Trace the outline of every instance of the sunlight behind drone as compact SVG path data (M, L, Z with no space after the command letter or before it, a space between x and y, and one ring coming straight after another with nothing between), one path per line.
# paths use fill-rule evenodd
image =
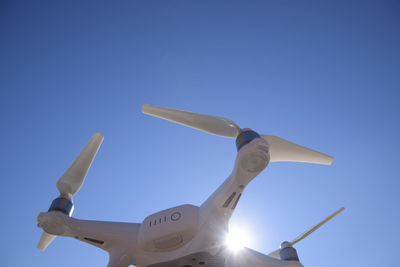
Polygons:
M244 247L249 245L249 236L243 228L237 227L230 227L230 228L225 241L228 248L234 252L238 252L239 251Z

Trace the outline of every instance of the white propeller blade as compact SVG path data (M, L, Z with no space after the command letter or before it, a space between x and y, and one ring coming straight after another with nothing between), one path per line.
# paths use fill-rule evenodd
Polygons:
M48 232L43 231L41 237L37 246L38 249L44 251L48 246L54 239L57 236L50 234L46 233Z
M286 247L287 246L292 246L305 238L319 228L324 224L330 220L344 210L344 207L341 207L341 208L333 213L317 224L308 230L297 237L292 241L287 243ZM274 251L269 254L267 255L269 256L278 259L280 259L280 252L282 248L279 249Z
M66 198L71 199L75 195L82 185L87 173L98 150L104 138L104 136L100 133L95 133L89 142L81 152L69 168L57 182L57 187L61 195Z
M241 130L234 122L226 118L213 116L194 113L155 106L144 104L142 107L142 112L149 115L164 119L180 124L187 126L209 133L220 136L235 138L237 137Z
M142 112L149 115L164 119L187 126L220 136L236 138L243 130L232 121L226 118L200 114L160 107L144 104L142 107ZM260 136L268 142L270 149L271 162L284 161L302 162L329 165L333 162L333 157L321 153L296 144L275 136L267 135Z
M270 159L271 162L285 161L294 162L302 162L320 164L329 165L333 162L333 157L293 143L279 137L268 135L261 135L262 138L266 140L269 145Z
M100 146L104 138L104 136L100 133L95 133L88 143L81 152L72 164L68 169L58 181L56 185L60 193L60 197L68 199L72 203L72 199L74 195L78 192L83 183L87 173ZM37 248L43 251L47 248L49 244L53 241L56 236L43 231L41 237L37 246Z
M302 240L309 235L319 228L324 224L337 215L344 210L344 207L341 207L341 208L333 213L317 224L311 228L307 231L303 233L296 238L294 240L290 242L291 247L292 246Z

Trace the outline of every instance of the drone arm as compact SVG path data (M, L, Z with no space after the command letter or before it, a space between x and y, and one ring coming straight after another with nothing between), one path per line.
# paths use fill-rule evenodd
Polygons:
M248 144L241 148L237 155L233 171L232 173L223 183L200 207L200 225L209 222L213 222L214 225L218 225L218 230L226 230L228 225L229 220L239 200L244 189L251 180L253 179L268 165L269 159L267 152L267 148L264 139L258 138L252 141Z
M201 205L200 210L200 225L201 225L211 219L220 221L227 225L228 220L231 215L234 208L232 205L233 203L238 201L238 198L242 191L238 183L234 181L233 175L230 175L216 191Z
M73 233L75 238L88 243L109 251L116 247L120 247L122 243L127 246L132 246L132 244L136 243L138 231L141 224L133 223L109 222L99 221L81 220L70 218L69 226Z
M296 261L281 261L258 252L249 248L245 248L237 253L231 252L227 256L226 266L229 267L245 266L258 267L262 267L266 266L273 267L304 267L300 262Z
M81 220L67 216L60 212L56 211L52 211L50 212L40 213L38 217L38 222L45 232L54 235L73 237L78 240L85 242L100 248L109 252L118 247L124 246L134 248L136 247L137 236L140 224L134 223L107 222L103 221Z

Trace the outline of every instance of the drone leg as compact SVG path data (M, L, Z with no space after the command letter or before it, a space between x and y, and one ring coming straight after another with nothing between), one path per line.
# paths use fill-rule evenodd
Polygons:
M128 267L130 264L130 260L127 254L121 250L112 250L109 254L109 262L107 266L108 267Z

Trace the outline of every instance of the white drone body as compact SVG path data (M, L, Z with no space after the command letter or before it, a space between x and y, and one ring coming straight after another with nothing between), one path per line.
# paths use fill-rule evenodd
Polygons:
M263 267L301 267L297 253L293 246L343 210L343 207L292 241L282 243L281 248L267 255L245 248L237 253L227 249L226 242L229 221L245 187L272 161L296 161L330 165L334 158L274 136L260 135L249 129L241 129L229 119L146 105L141 108L144 113L165 119L217 135L236 138L238 152L231 175L223 183L201 206L183 205L164 210L146 217L142 223L127 223L80 220L71 217L73 209L72 198L81 187L92 162L103 140L103 135L97 132L71 166L56 184L61 196L54 200L47 212L38 214L38 224L44 231L38 245L38 249L45 250L56 236L68 236L103 249L110 254L108 267L125 267L132 265L143 267Z

